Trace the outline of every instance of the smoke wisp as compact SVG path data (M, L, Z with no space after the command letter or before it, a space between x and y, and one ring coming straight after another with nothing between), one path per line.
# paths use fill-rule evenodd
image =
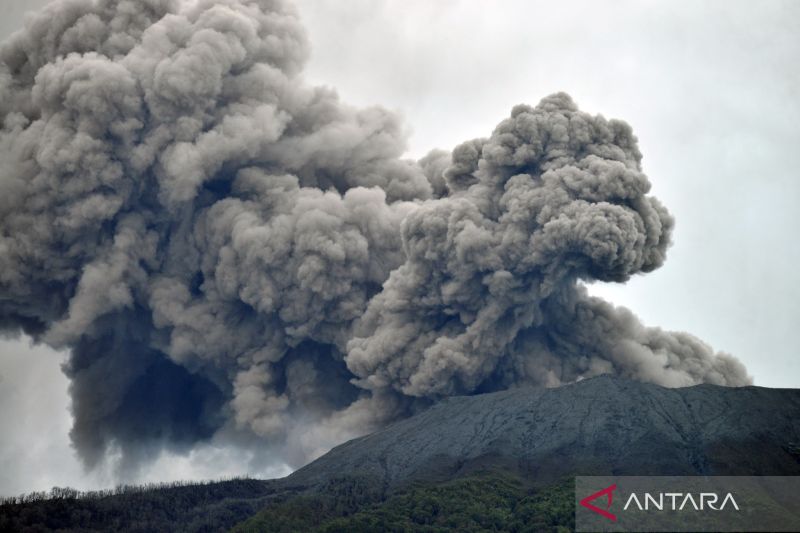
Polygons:
M632 313L588 295L582 283L594 280L620 282L663 265L674 220L652 195L632 130L625 122L582 113L565 93L545 97L537 106L518 105L487 138L469 140L449 152L435 150L418 162L404 159L406 133L399 117L381 108L356 109L341 102L331 88L309 86L301 77L309 46L294 9L280 0L59 0L32 18L0 48L0 328L11 335L23 331L43 343L72 350L67 367L74 419L71 439L86 465L95 465L113 448L134 466L155 447L184 450L215 437L257 447L296 466L342 440L380 427L448 395L478 393L529 384L552 386L607 372L669 386L709 383L738 386L751 382L742 364L689 335L644 327Z

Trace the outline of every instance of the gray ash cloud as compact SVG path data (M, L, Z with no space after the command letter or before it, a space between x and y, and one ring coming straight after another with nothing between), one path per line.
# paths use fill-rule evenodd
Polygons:
M378 428L448 395L477 393L528 384L553 386L606 372L670 386L709 383L740 386L752 381L736 358L717 353L693 336L644 327L633 314L587 294L582 281L622 281L662 265L674 220L650 192L634 136L628 124L580 112L567 94L552 94L534 107L520 105L486 138L467 141L451 152L436 150L418 162L404 159L406 131L399 117L381 108L356 109L341 102L331 88L308 86L301 73L310 48L294 8L281 1L60 0L33 17L0 48L0 328L8 334L26 332L40 342L72 351L67 366L74 419L71 438L87 466L96 465L113 448L133 466L155 448L186 449L214 437L257 446L295 466L343 439Z

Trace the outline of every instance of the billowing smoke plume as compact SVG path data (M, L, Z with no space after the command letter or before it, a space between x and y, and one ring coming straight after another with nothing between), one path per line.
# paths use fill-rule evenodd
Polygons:
M581 280L623 281L662 265L674 221L649 191L635 137L626 123L583 114L565 93L547 97L536 107L520 105L487 138L468 141L449 153L436 150L418 162L403 160L405 132L397 117L381 108L355 109L340 102L333 90L305 85L300 73L309 48L295 11L277 0L61 0L34 17L0 49L0 326L7 332L25 331L41 342L72 349L68 366L75 421L71 438L88 466L97 463L113 447L134 461L153 447L186 448L214 436L256 441L295 465L343 438L366 432L447 395L482 392L529 384L553 386L606 372L672 386L706 382L738 386L750 382L742 365L688 335L643 327L631 313L587 295Z

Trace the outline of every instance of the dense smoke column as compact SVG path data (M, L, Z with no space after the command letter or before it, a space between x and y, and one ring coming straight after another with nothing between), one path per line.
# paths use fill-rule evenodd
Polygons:
M417 163L403 159L405 132L398 117L380 108L355 109L342 104L331 89L305 86L300 75L309 47L294 10L280 1L61 0L35 16L0 49L0 329L26 332L41 342L71 349L67 372L75 417L71 438L88 466L98 463L113 447L132 465L156 446L189 449L199 441L221 436L239 442L258 440L267 452L295 464L352 435L366 432L449 394L482 392L526 384L556 385L608 371L672 386L704 382L738 385L750 382L742 365L729 356L717 355L694 337L643 327L631 313L586 295L580 280L622 281L662 265L673 220L652 196L633 134L625 123L580 113L566 94L549 96L536 107L517 106L488 138L469 141L450 152L434 151Z
M397 117L379 108L359 110L342 105L332 90L305 86L298 76L309 49L294 10L278 2L85 1L55 2L6 43L0 53L0 108L2 112L0 206L0 323L7 329L21 328L48 344L73 349L66 371L70 378L75 422L72 437L85 460L93 465L111 444L134 456L153 441L187 446L218 431L252 433L281 443L297 419L307 423L352 403L359 395L341 355L352 324L393 269L404 261L398 225L412 206L402 200L430 198L431 187L419 165L398 158L404 150L404 132Z
M359 384L370 389L393 388L407 395L430 397L465 393L528 382L555 385L602 372L612 372L676 387L704 381L735 386L749 382L743 367L729 356L715 356L709 348L688 335L666 333L642 327L630 313L588 296L578 280L626 281L633 274L650 271L662 265L674 221L663 206L647 194L651 186L642 171L635 138L628 124L580 113L567 95L557 94L544 99L537 107L517 106L488 139L472 140L454 149L451 166L444 172L451 195L446 200L427 202L404 219L402 232L407 261L392 273L382 292L373 298L349 345L348 367L361 378Z

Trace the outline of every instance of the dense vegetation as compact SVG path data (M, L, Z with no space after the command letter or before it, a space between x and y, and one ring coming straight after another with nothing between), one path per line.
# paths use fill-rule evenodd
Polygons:
M83 493L70 489L55 488L49 493L40 492L3 500L0 504L0 531L26 532L31 531L118 531L141 532L204 531L223 531L254 514L263 507L273 491L272 483L253 479L237 479L210 483L152 485L148 486L125 486L114 490Z
M571 479L538 491L528 489L518 478L500 474L483 474L435 485L417 486L382 501L374 501L370 504L352 505L357 500L350 491L341 491L338 496L327 492L317 496L299 496L276 505L271 505L233 530L238 533L307 531L321 533L346 532L443 532L448 531L471 532L493 531L526 532L571 531L574 527L574 485ZM355 492L361 491L369 497L369 491L357 485Z
M382 488L363 478L344 478L331 480L315 491L298 492L284 488L278 489L274 483L249 479L242 479L202 484L178 484L140 487L123 487L113 491L81 493L68 489L55 489L49 493L36 493L6 500L0 507L0 531L117 531L140 532L178 531L226 531L233 527L236 533L263 532L434 532L454 531L465 532L492 531L527 532L568 531L574 529L573 484L570 480L539 490L531 489L517 477L496 473L483 473L439 484L421 484L385 497Z

